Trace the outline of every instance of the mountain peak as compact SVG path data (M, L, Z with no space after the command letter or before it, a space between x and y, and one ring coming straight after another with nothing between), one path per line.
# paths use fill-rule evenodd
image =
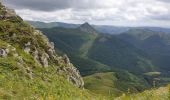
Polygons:
M87 22L83 23L81 26L83 25L88 26L92 26Z
M86 22L80 26L79 29L84 32L88 33L97 34L97 31L87 22Z

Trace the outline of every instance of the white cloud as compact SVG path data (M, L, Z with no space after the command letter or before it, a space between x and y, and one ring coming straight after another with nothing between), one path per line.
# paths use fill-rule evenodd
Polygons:
M10 0L6 2L7 5L15 8L17 13L22 17L27 20L34 20L50 22L56 21L80 23L86 21L96 24L102 24L123 25L150 25L170 27L170 17L169 19L170 11L170 3L165 0L64 0L47 0L35 0L23 0ZM42 6L41 4L47 4ZM166 22L166 24L162 23Z

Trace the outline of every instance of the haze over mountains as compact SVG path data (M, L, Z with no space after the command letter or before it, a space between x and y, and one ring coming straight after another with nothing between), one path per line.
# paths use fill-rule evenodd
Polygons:
M117 26L101 25L92 25L95 29L102 33L117 34L118 34L128 31L129 29L133 29L137 28L138 29L147 29L158 32L163 32L170 33L170 28L153 27L127 27L123 26L125 27ZM52 22L48 23L37 21L26 21L28 22L32 25L37 28L51 28L56 27L71 28L76 28L80 26L80 24L62 23L64 22Z

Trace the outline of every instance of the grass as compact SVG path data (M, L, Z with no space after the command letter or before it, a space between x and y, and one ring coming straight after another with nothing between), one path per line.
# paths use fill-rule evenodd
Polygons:
M157 89L147 90L143 92L138 94L128 95L124 94L120 97L119 97L114 100L169 100L170 98L170 86L169 85L166 87L161 87Z
M123 93L127 93L128 92L133 93L142 91L147 85L147 84L144 79L142 79L139 75L138 77L125 71L121 71L123 72L106 72L93 74L88 76L84 77L85 84L85 88L91 90L92 92L108 96L115 97L119 96Z
M49 65L46 69L35 61L33 56L24 52L24 44L31 42L30 52L32 52L35 48L38 52L39 50L38 56L40 56L47 51L48 51L49 48L48 43L49 45L48 39L46 39L42 34L36 35L33 33L35 32L34 28L29 25L21 20L18 16L14 17L13 17L2 20L0 20L0 49L4 49L4 50L8 49L9 52L6 57L0 57L0 99L9 100L85 100L92 100L90 99L98 100L105 97L94 94L86 90L81 89L76 87L64 77L66 73L62 75L56 72L58 67L67 66L63 63L62 62L62 66L59 64L49 63ZM1 8L2 6L0 3L0 13L3 12ZM47 59L51 62L54 62L54 59ZM53 54L58 58L57 54Z

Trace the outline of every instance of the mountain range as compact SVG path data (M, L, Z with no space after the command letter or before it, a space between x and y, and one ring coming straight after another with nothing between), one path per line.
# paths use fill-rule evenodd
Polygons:
M103 25L90 25L93 26L98 32L103 33L114 34L118 34L128 31L130 29L147 29L157 32L161 32L170 33L170 28L154 27L148 27L150 26L146 27L148 26L144 27L145 26L141 27L133 27L119 26ZM80 26L81 24L64 23L62 22L51 22L45 23L47 22L33 21L26 21L35 27L38 28L51 28L56 27L71 28L76 28Z
M56 50L62 54L63 52L67 53L74 65L79 69L81 74L84 76L85 82L85 88L89 89L96 92L103 90L102 94L103 93L108 93L105 91L111 91L118 94L124 92L122 91L127 91L128 88L132 88L133 92L138 91L142 91L143 88L147 88L152 87L153 83L152 83L155 78L154 76L155 72L160 72L159 79L161 80L157 83L157 87L158 86L169 83L168 77L169 77L168 71L170 63L169 62L169 58L168 54L169 50L169 38L170 34L166 32L157 32L149 29L143 28L136 28L130 29L122 33L118 34L108 34L100 32L94 28L89 23L84 23L78 27L72 28L55 27L51 28L39 28L50 40L50 41L54 42ZM109 80L102 80L108 75L110 76L109 81L113 82L115 84L119 84L124 87L116 89L112 87L119 87L121 86L116 86L112 84L106 84L105 89L98 89L103 86L98 86L98 84L104 83ZM151 76L146 76L145 73L151 73ZM96 75L101 78L96 78ZM97 80L100 83L96 83ZM127 84L120 84L123 83Z

